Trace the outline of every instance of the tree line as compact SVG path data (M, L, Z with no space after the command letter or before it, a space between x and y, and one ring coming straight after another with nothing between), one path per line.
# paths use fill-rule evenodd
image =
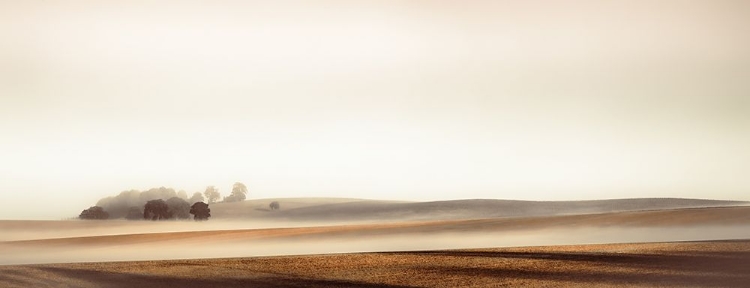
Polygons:
M144 206L142 210L137 207L131 207L128 212L125 218L129 220L137 220L141 219L150 220L186 219L190 218L191 213L195 221L204 221L211 217L209 205L203 202L196 202L191 205L186 201L178 197L173 197L165 201L161 199L149 200ZM103 220L110 219L110 214L103 208L99 206L93 206L84 210L79 214L79 219L88 220Z
M221 197L219 190L213 186L208 186L203 193L195 192L189 199L186 192L164 187L154 188L144 191L132 190L124 191L115 196L102 198L93 206L80 212L79 219L113 219L124 218L130 220L146 219L153 220L180 219L188 219L192 213L194 220L207 220L210 216L209 204L216 203ZM230 195L223 198L223 202L239 202L245 200L248 190L242 182L235 182Z

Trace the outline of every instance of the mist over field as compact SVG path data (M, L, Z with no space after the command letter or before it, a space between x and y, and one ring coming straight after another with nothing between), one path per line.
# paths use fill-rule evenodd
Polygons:
M722 240L750 238L750 208L744 205L715 207L647 210L582 214L488 218L483 219L374 221L299 221L278 219L254 220L218 220L202 222L182 221L127 221L123 220L85 221L0 221L4 233L0 238L0 250L4 255L2 264L18 264L211 258L399 251L582 244ZM362 201L355 201L350 203L356 207Z
M371 235L365 232L361 237L355 233L342 237L322 235L288 236L261 236L256 239L231 238L211 237L196 237L183 240L177 239L162 240L157 237L129 243L109 244L105 242L86 244L66 244L36 247L32 244L19 248L0 243L0 251L4 252L0 265L57 263L152 260L222 258L367 252L412 251L498 247L514 247L614 243L629 243L750 239L750 225L707 226L664 228L613 227L581 228L550 228L532 231L513 231L497 232L491 231L439 232L427 233L419 232L399 234ZM114 233L132 233L126 229L107 231ZM27 237L35 236L27 233Z
M750 1L502 0L432 1L395 0L99 1L0 0L0 192L0 287L187 287L510 287L673 286L746 287L750 279L750 127Z
M750 200L749 110L750 40L747 0L690 1L666 0L650 2L576 0L544 3L545 9L533 1L474 1L470 3L393 1L250 1L218 3L164 1L101 3L94 1L55 2L32 0L0 2L0 126L4 141L0 142L0 188L19 203L35 203L33 209L15 204L0 211L0 219L62 219L118 192L165 186L194 193L214 184L225 197L236 180L249 185L249 198L330 197L415 201L466 199L573 200L657 197Z

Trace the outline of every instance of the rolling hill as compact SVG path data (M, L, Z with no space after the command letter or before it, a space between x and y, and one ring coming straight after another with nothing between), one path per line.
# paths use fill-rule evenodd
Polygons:
M485 218L545 216L655 210L746 205L749 202L735 201L671 198L645 198L578 201L533 201L478 199L420 202L412 202L330 198L283 198L281 199L261 199L232 203L220 203L210 204L214 219L273 219L293 221L330 221L339 222L366 221L435 220L481 219ZM268 208L268 203L273 201L281 202L281 209L273 211Z

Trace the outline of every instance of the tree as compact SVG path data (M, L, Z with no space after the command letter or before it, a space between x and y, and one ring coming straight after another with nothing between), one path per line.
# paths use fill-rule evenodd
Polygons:
M158 188L152 188L145 191L133 190L123 191L116 196L108 197L99 200L95 205L101 207L110 214L110 219L119 218L127 218L131 207L138 207L141 212L146 202L148 201L158 199L168 199L172 197L179 196L180 193L175 192L173 188L160 187ZM138 218L143 217L140 214Z
M177 192L177 197L178 197L184 200L188 200L187 192L183 190L181 190Z
M195 202L191 207L189 213L194 215L194 220L197 221L202 221L209 220L207 219L212 216L210 214L210 210L208 207L209 205L203 202Z
M141 192L139 196L141 203L146 203L147 201L159 199L168 199L177 196L176 191L172 188L160 187L158 188L152 188L146 191Z
M269 204L269 208L272 210L278 210L280 209L280 205L278 201L274 201Z
M190 208L190 204L185 200L179 197L172 197L166 201L168 208L168 212L169 218L188 219L190 216L189 212Z
M83 210L79 216L79 219L88 220L104 220L109 218L109 215L102 207L98 206L93 206L89 208L84 210Z
M107 197L99 200L95 205L101 207L110 214L110 219L121 218L127 216L130 207L136 206L142 208L146 201L143 201L139 199L141 192L137 190L131 190L127 191L121 191L118 195L111 197Z
M169 210L168 206L165 201L161 199L151 200L146 203L144 207L143 218L145 219L158 220L169 219L171 215L169 215Z
M195 192L189 200L189 203L203 202L205 200L203 195L199 192Z
M173 197L166 201L170 212L172 217L179 219L189 219L190 217L189 211L192 204L185 199L177 197Z
M236 182L233 186L232 192L229 196L224 198L225 203L226 202L240 202L245 200L246 199L246 195L248 191L247 187L242 183L240 182Z
M128 220L138 220L143 218L143 211L138 207L133 206L135 207L129 207L128 214L124 217Z
M205 191L204 194L208 203L215 203L219 198L220 200L220 194L217 189L213 186L208 186Z

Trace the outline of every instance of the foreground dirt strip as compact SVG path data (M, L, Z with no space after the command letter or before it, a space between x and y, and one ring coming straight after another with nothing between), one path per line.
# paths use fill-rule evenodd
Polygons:
M0 287L282 287L442 287L535 286L666 287L747 287L750 283L750 240L734 241L589 245L407 252L221 259L93 263L7 266L0 266Z

